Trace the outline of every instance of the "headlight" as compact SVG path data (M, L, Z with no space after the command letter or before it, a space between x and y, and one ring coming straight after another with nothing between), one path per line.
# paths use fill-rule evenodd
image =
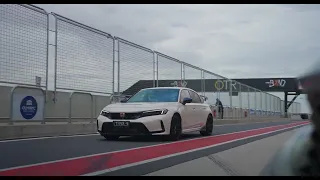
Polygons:
M102 110L100 114L101 115L106 117L110 119L111 115L110 112L103 110Z
M146 111L142 112L142 117L150 116L159 115L163 115L167 113L169 111L166 109L161 109L159 110L154 110Z

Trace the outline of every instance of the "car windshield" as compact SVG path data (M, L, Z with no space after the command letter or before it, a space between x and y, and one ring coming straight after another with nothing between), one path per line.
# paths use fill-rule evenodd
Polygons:
M133 102L176 102L178 101L179 93L179 89L145 89L138 92L138 93L133 96L127 101L128 103Z

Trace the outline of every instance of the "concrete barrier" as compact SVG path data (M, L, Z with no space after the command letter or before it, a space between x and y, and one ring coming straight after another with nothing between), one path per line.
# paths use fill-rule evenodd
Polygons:
M11 139L26 138L39 137L54 136L73 135L88 134L92 134L97 132L96 123L75 122L71 124L58 122L49 122L45 124L35 123L37 122L31 123L26 123L20 122L22 123L16 123L13 125L4 124L4 123L0 124L0 140ZM232 119L214 120L214 124L216 125L233 124L242 123L265 122L284 121L288 121L288 119L270 119L264 118L266 119L258 119L254 120L246 119L247 120L241 119Z
M51 124L23 125L19 124L7 126L0 126L0 139L6 139L27 138L36 137L57 136L66 135L87 134L96 133L96 124L94 123L89 124L87 123L82 123L78 124Z

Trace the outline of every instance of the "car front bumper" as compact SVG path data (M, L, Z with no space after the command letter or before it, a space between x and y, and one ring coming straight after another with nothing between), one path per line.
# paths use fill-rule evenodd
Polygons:
M171 126L167 126L169 121L165 117L167 116L160 116L150 117L132 120L112 120L107 118L107 117L100 115L97 119L97 129L100 134L104 136L105 135L117 135L121 136L150 135L164 135L169 134L168 128L169 130ZM113 121L129 121L130 123L128 127L117 127L113 126Z

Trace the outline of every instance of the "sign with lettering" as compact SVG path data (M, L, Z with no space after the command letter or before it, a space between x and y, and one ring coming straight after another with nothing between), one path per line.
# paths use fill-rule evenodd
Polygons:
M170 84L170 85L174 87L186 87L188 83L186 82L188 81L175 81Z
M231 80L221 79L186 79L181 82L181 79L163 80L159 79L156 83L158 84L158 87L187 87L192 89L198 92L205 90L205 92L230 92L230 88L232 88L232 92L254 92L256 88L257 91L276 92L285 92L283 91L294 92L299 90L296 78L251 78L246 79L235 79ZM133 85L123 92L125 94L134 94L141 89L146 88L153 87L153 80L141 80ZM240 84L242 84L255 88L255 89L248 88L242 85L240 89Z
M225 80L216 80L214 84L215 89L218 91L224 91L228 90L230 85L231 85L234 90L237 90L236 86L236 82L232 81L232 82Z
M286 83L286 80L282 79L270 79L269 81L265 82L269 87L269 88L276 87L285 87Z
M44 100L44 96L26 94L22 93L15 93L13 94L12 111L12 119L15 120L43 120L44 114L43 116Z
M233 81L230 82L229 80L223 80L217 79L219 80L215 80L214 85L214 90L217 91L230 91L230 86L232 89L232 91L238 91L237 82Z

